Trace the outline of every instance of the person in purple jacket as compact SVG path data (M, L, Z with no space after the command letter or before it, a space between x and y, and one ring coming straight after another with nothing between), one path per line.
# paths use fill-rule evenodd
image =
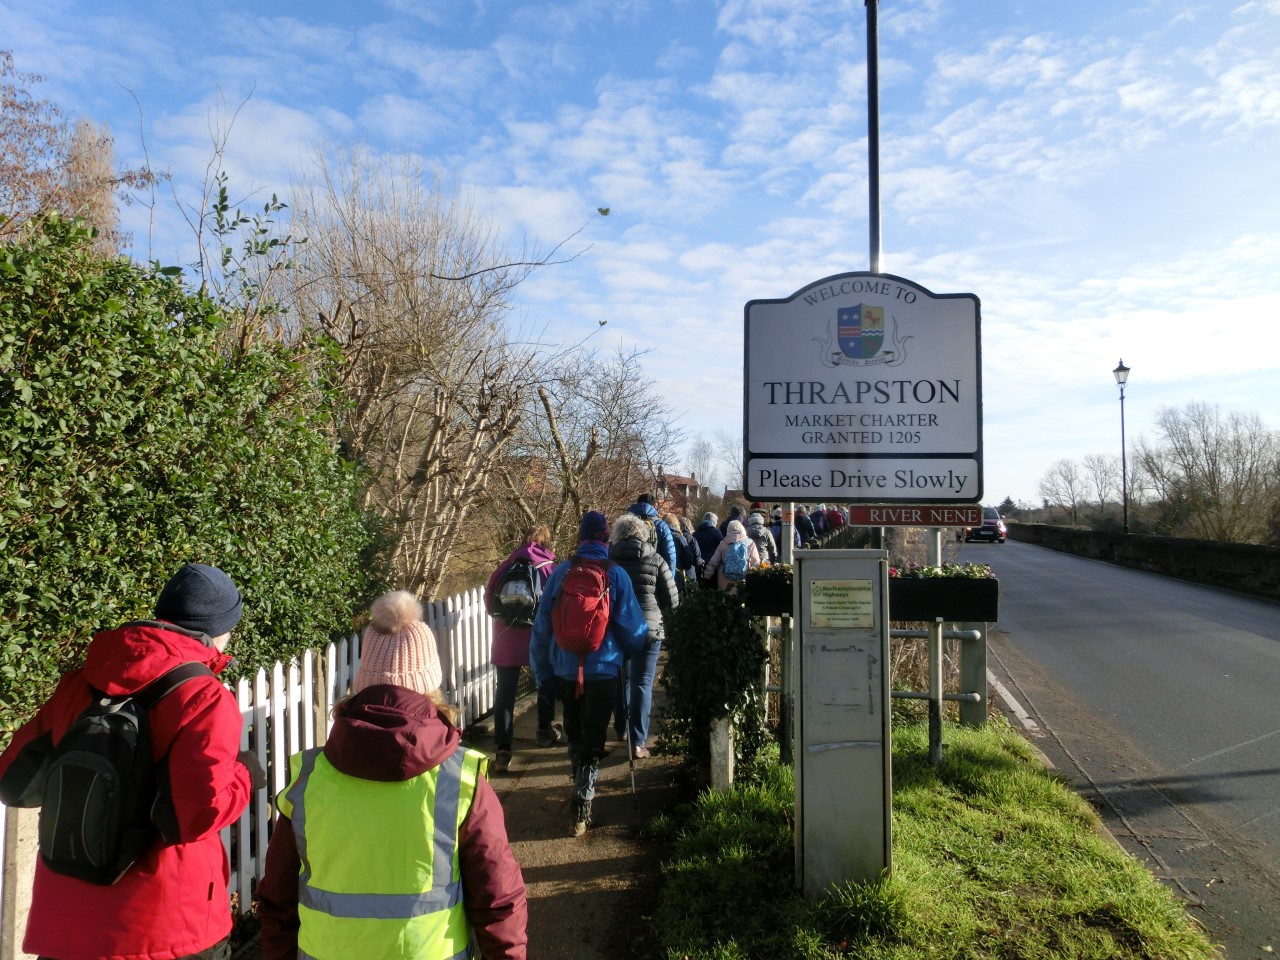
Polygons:
M498 566L489 579L484 596L485 608L493 618L493 642L491 660L497 672L494 714L494 735L496 755L493 770L497 773L508 772L512 754L514 708L521 668L529 665L529 648L531 625L510 624L497 615L495 598L507 571L516 561L524 560L532 566L539 586L545 583L555 565L556 558L549 545L552 536L546 524L536 523L528 529L521 544ZM564 739L563 728L554 721L556 699L554 681L538 686L536 740L540 747L554 746Z

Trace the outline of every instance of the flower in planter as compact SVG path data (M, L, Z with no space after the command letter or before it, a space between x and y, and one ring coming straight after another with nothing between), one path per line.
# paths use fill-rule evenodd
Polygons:
M994 579L995 575L989 564L971 563L962 564L950 562L938 566L916 563L912 561L904 565L900 563L890 566L889 573L890 578L915 579L963 578L972 579Z
M759 566L747 572L748 578L769 578L790 580L793 574L792 564L762 562Z

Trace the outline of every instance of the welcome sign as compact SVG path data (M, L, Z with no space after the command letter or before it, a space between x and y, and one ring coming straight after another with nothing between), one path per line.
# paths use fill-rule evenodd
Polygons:
M934 294L909 280L881 273L849 273L818 280L782 300L751 300L745 309L744 446L747 496L758 500L833 500L852 503L977 503L983 493L979 300L972 294Z

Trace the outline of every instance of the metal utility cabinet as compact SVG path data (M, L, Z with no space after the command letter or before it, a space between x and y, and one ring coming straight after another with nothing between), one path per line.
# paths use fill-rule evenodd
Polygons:
M796 878L806 897L819 897L835 883L877 881L891 869L891 768L888 598L888 554L880 550L797 551L794 567L793 670L795 689Z

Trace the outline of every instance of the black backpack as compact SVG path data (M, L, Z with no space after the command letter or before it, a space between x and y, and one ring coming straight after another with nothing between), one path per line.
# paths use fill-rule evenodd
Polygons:
M492 614L510 626L531 628L541 595L543 579L542 571L550 562L535 563L525 558L518 558L510 564L500 579L494 591Z
M118 697L100 696L81 714L51 750L39 773L23 793L28 805L41 805L37 840L42 861L51 871L99 885L114 885L150 844L158 832L151 819L159 788L153 758L148 713L162 698L190 679L214 674L205 664L191 662L173 668L133 695Z

